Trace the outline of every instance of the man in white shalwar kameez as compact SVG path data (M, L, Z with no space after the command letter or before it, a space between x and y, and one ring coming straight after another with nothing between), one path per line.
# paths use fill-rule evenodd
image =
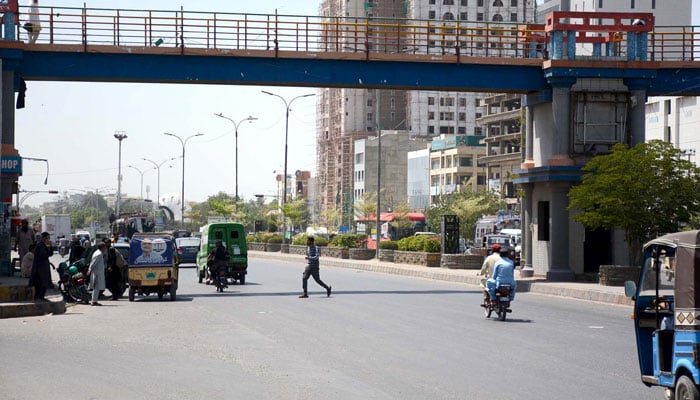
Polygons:
M90 277L90 286L93 290L92 295L92 306L102 306L98 301L100 292L105 290L105 262L106 246L104 242L100 242L98 246L98 250L93 253L89 267L88 274Z

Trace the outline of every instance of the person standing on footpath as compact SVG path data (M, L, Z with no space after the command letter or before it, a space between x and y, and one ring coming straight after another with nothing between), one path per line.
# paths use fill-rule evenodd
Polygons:
M21 224L17 237L14 250L18 251L20 260L24 259L24 255L28 253L30 245L36 245L36 233L33 229L28 226L28 219L22 219Z
M34 258L30 280L30 284L35 287L34 301L48 301L45 297L47 289L51 284L51 278L49 258L53 255L53 248L50 239L50 234L44 231L41 235L41 241L36 245Z
M92 306L101 306L102 304L98 302L99 296L101 291L105 290L105 263L106 245L103 241L98 244L98 251L95 251L92 256L87 274L90 278L90 286L92 289Z
M33 244L31 244L28 251L21 260L20 269L22 278L30 278L34 259L34 251L36 246Z
M119 300L123 292L122 287L122 276L121 269L124 263L124 260L120 253L113 247L112 247L109 239L105 238L103 241L105 244L107 251L107 259L105 277L107 290L108 288L112 295L112 300Z
M327 297L330 297L332 288L324 283L320 278L320 260L319 262L320 254L318 248L315 244L315 240L314 237L307 237L306 258L308 262L303 274L303 294L298 297L303 298L308 298L307 284L309 277L313 277L318 284L326 289Z

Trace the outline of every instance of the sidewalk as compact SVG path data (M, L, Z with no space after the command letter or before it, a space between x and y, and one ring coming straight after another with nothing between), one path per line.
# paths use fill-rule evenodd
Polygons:
M476 276L478 270L436 268L379 261L375 259L371 260L356 260L322 257L322 265L398 275L451 282L479 286L481 278ZM516 270L517 291L521 293L526 292L620 305L633 305L633 301L626 297L624 293L624 287L612 286L604 286L597 283L577 282L549 282L541 278L519 278ZM281 260L303 264L306 262L303 255L299 255L254 251L248 251L249 259L268 259Z

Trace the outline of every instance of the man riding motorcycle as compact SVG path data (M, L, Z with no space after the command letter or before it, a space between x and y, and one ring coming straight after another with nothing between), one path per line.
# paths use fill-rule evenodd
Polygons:
M226 267L228 263L230 257L228 252L223 244L222 240L217 240L215 249L209 254L208 258L209 274L211 283L215 283L218 278L218 271L219 267Z
M492 277L486 281L486 286L492 303L496 300L495 292L498 287L503 284L507 284L512 286L510 293L510 300L513 301L516 289L516 281L514 275L514 271L515 269L513 261L509 257L510 249L507 245L500 248L500 255L501 259L495 263Z

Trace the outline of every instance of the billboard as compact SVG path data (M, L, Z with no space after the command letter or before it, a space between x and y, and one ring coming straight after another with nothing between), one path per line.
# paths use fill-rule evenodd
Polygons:
M133 238L130 242L130 251L128 265L133 266L162 265L173 265L173 244L171 239L155 237L153 238Z

